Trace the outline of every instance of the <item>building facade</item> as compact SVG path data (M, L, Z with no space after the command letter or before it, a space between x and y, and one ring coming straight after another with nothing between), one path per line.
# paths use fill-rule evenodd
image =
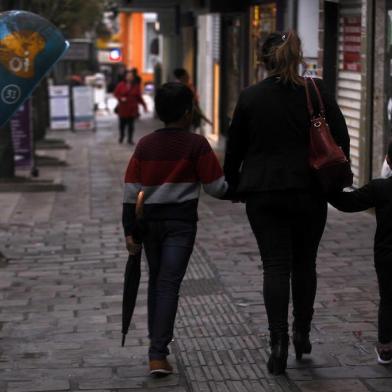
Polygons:
M141 76L144 83L151 83L153 80L154 68L157 62L162 62L162 44L158 26L158 17L156 13L148 12L143 13L130 10L122 10L119 14L119 23L120 27L119 36L120 45L122 52L122 61L127 69L133 68L137 68Z
M201 131L214 143L224 139L231 120L234 108L242 89L263 79L266 73L260 58L260 49L263 41L269 32L296 29L302 40L307 74L321 76L330 92L336 97L344 115L350 132L352 165L355 176L355 185L359 186L379 175L390 133L392 117L392 0L275 0L245 0L240 2L233 0L143 0L133 0L133 12L157 12L162 40L162 82L172 80L173 68L183 67L188 70L198 90L202 109L213 122L213 126L205 125Z

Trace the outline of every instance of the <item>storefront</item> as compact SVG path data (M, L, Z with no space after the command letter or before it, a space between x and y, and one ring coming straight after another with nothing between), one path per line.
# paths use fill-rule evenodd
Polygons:
M384 151L386 151L387 145L392 135L391 131L392 129L392 0L388 0L386 3L386 10L385 17L386 15L385 32L386 42L384 76L385 80L384 87L384 96L385 98L384 103L386 107L384 111L384 130L382 139L382 143L384 147Z
M249 25L247 13L238 13L236 14L228 14L222 16L222 43L223 41L221 56L222 56L221 85L221 110L220 114L221 120L221 131L224 136L230 124L233 113L241 91L248 85L248 53L247 44L248 36L247 36Z
M241 90L248 86L264 79L267 75L261 59L261 47L268 34L277 30L283 31L287 29L293 8L292 3L285 0L272 1L268 0L252 0L244 3L244 8L221 14L221 38L223 44L221 50L221 89L220 130L225 134L231 121L232 115Z
M269 3L257 4L250 7L250 59L249 80L250 84L258 82L266 77L266 71L261 60L261 48L264 41L268 34L277 30L277 2L267 2Z

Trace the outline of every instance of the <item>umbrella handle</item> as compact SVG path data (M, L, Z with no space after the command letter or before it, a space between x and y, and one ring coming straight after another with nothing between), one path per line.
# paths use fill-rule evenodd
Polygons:
M142 190L138 193L137 197L135 211L136 217L137 219L141 219L143 216L144 198L144 191Z

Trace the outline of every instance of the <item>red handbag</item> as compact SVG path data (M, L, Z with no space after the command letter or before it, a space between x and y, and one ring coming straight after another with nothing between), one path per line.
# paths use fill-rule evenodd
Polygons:
M329 126L326 120L324 103L319 90L313 78L305 78L305 86L308 109L310 116L310 148L309 163L323 191L327 193L335 191L339 191L346 187L352 186L353 182L353 175L350 164L341 147L337 145L331 134ZM319 106L319 114L315 115L309 89L309 85L313 87L317 95Z

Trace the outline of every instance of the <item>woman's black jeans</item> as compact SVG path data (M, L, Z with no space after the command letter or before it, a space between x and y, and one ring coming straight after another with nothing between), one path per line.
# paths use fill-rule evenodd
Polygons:
M389 260L375 260L375 266L377 274L379 289L380 299L378 313L378 339L380 343L387 344L392 342L392 283L391 285L392 277L392 270L391 259Z
M143 241L149 268L148 311L148 324L150 343L149 354L150 360L164 359L169 353L168 346L172 339L175 319L177 310L180 286L186 271L193 248L197 229L196 222L167 220L148 222L148 233Z
M125 135L125 130L127 127L127 140L128 144L133 143L134 125L135 118L133 117L119 117L119 134L120 132L119 139L120 143L122 143Z
M317 287L316 262L318 247L325 227L327 214L327 203L321 195L309 191L291 190L289 191L277 191L252 194L247 198L246 207L248 217L254 234L257 240L263 264L264 276L263 293L272 341L288 334L288 311L290 295L290 277L293 303L294 328L305 333L310 331L315 296Z

